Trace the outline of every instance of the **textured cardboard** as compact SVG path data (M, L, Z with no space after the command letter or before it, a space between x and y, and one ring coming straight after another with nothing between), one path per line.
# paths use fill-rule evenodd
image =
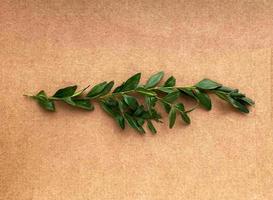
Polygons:
M80 0L50 1L12 1L2 0L0 4L0 76L1 80L0 115L0 200L72 200L103 199L165 200L169 199L218 200L273 200L273 183L272 92L272 59L273 5L272 1L197 1L86 1ZM81 111L62 104L57 104L57 113L45 112L29 99L22 97L23 93L35 93L41 89L51 94L59 88L68 85L77 84L82 87L106 80L115 80L118 85L127 78L137 72L143 72L143 82L153 73L163 69L167 75L176 75L178 85L193 84L205 77L213 79L229 86L238 88L256 101L256 105L249 115L243 115L234 111L230 106L213 97L213 109L209 112L199 109L191 113L192 123L189 127L178 122L172 130L167 129L167 124L157 125L159 133L155 136L148 134L140 136L130 129L121 131L112 119L107 116L97 105L94 112Z

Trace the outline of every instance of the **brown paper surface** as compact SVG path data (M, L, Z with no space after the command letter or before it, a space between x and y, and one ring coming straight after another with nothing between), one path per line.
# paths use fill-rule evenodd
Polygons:
M124 199L149 200L186 199L201 200L273 200L273 184L272 91L273 1L197 1L85 1L81 0L51 1L12 1L2 0L0 4L0 76L1 80L0 93L0 200L81 200L102 199L120 200ZM243 115L235 111L223 102L213 97L213 109L209 112L199 109L191 113L192 123L189 127L178 122L172 130L168 129L166 123L157 125L158 133L155 137L150 134L141 137L129 128L122 132L112 120L97 105L94 112L81 111L62 104L57 104L57 113L45 112L29 99L22 97L23 93L35 93L41 89L51 94L60 87L76 84L82 87L95 84L105 80L115 80L117 85L136 72L143 72L142 81L146 80L151 74L164 69L166 76L175 75L178 85L189 85L207 77L229 86L238 88L256 101L256 105L249 115Z

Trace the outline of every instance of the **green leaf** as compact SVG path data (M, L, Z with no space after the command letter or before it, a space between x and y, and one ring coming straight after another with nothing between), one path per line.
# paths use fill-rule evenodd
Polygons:
M249 111L244 105L232 98L233 97L228 96L228 99L232 106L239 110L240 111L244 113L249 113Z
M147 126L152 133L154 134L158 133L157 132L154 126L150 120L147 120Z
M78 107L86 110L90 110L90 111L94 110L94 106L93 105L90 101L91 100L85 99L73 99L74 102L76 107Z
M245 97L245 95L241 93L236 92L235 94L235 92L231 92L229 95L232 97L238 98Z
M75 106L75 104L71 97L65 97L67 98L63 98L62 100L70 105Z
M200 89L209 90L215 89L221 87L222 85L218 83L208 79L203 79L202 81L198 82L195 86Z
M187 113L185 112L180 112L181 117L183 121L187 124L190 124L191 122L191 121Z
M251 99L247 97L243 97L239 99L240 101L241 102L245 104L250 105L250 106L255 104L255 102Z
M171 106L167 103L163 101L161 102L166 113L169 113L171 109Z
M139 132L139 133L144 134L145 132L143 128L139 125L135 119L126 113L125 112L124 116L126 120L129 125L130 126Z
M192 91L192 89L182 88L179 89L181 92L182 93L188 96L192 97L196 99L196 97Z
M123 88L124 88L125 82L122 83L122 84L114 89L113 93L117 93L122 92Z
M88 86L81 90L73 94L73 98L74 97L80 96L88 87L89 89L89 84Z
M230 93L231 92L235 91L235 89L224 86L220 86L222 87L217 88L217 90L224 92Z
M38 104L43 108L49 111L55 111L55 106L53 101L48 99L48 98L45 92L43 90L41 91L35 96L32 97L36 100L37 100Z
M86 96L89 97L94 97L100 94L104 89L107 84L107 82L104 82L100 83L94 86Z
M151 109L151 119L152 119L158 122L162 122L159 120L162 118L161 114L156 111L155 109Z
M176 80L172 75L171 78L170 76L164 84L164 87L171 87L175 86L176 82Z
M144 111L144 107L145 106L142 105L138 106L138 107L135 111L133 115L136 116L140 116Z
M191 121L188 115L185 111L185 108L183 104L181 103L177 103L179 104L176 104L175 108L179 111L182 119L185 123L190 124Z
M115 118L115 119L120 127L120 128L124 129L125 127L125 121L123 116L119 115L118 114Z
M175 124L176 116L176 109L175 108L171 108L170 112L169 113L169 118L168 116L169 120L169 128L173 128L174 124Z
M164 72L162 71L159 72L151 76L148 80L144 87L147 88L151 88L157 85L163 77L164 76Z
M136 93L137 92L143 95L148 96L156 96L156 93L154 92L141 87L139 87L136 89Z
M165 93L170 93L178 91L176 88L168 88L164 87L160 87L156 89L158 90Z
M123 129L125 128L125 122L124 118L115 108L108 105L108 104L104 102L100 102L100 104L103 110L107 113L112 117L113 117L120 127Z
M64 101L70 105L75 106L73 107L77 107L87 110L94 110L94 108L93 104L91 104L90 100L86 99L73 99L70 97L65 97L67 98L63 98L63 102Z
M124 100L129 107L133 110L135 111L138 107L139 104L138 103L136 98L132 96L127 95L123 95Z
M111 82L107 83L103 90L99 95L100 96L102 96L108 94L111 90L114 84L114 81L109 81Z
M170 93L163 98L164 101L171 103L178 99L178 98L180 95L179 91L174 92Z
M175 105L175 108L180 112L185 112L185 108L183 104L181 103L179 103Z
M228 97L229 96L225 93L221 92L215 92L216 95L220 98L224 100L229 102Z
M146 95L145 99L145 103L150 114L151 114L151 109L156 105L157 99L154 97L147 97Z
M119 115L119 113L117 113L114 109L109 106L104 102L100 102L100 104L103 110L111 116L115 118L118 114Z
M137 121L137 122L140 126L144 126L143 125L145 122L146 121L142 118L138 118Z
M206 109L208 110L212 110L211 109L212 106L210 97L205 93L204 93L197 89L192 90L194 91L194 93L202 106Z
M58 98L63 98L71 96L74 94L77 88L77 86L75 85L73 86L71 86L60 89L52 96Z
M118 105L118 104L117 100L111 97L108 98L104 101L108 106L113 107L117 107Z
M141 77L141 73L138 73L136 74L131 77L125 82L123 87L121 91L125 91L132 90L136 89L139 83Z

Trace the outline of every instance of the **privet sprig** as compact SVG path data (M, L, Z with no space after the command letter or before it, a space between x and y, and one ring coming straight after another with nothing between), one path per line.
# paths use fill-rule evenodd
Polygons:
M192 86L176 86L176 79L172 76L167 79L161 86L159 84L165 74L161 71L151 76L144 85L139 85L141 73L137 73L117 87L111 92L114 85L114 81L107 82L105 81L94 86L89 92L85 93L89 86L81 90L77 91L77 85L67 87L60 89L52 96L48 96L43 90L33 96L29 96L38 102L41 107L49 111L55 111L55 101L62 101L72 106L90 111L94 110L93 102L97 101L105 112L109 114L123 130L127 124L141 134L146 133L143 127L146 122L148 128L154 135L157 131L152 122L161 122L162 116L156 109L156 105L161 104L168 115L169 129L175 125L177 115L180 115L183 122L187 124L192 123L188 114L200 106L207 110L211 110L212 106L211 100L208 94L214 94L216 95L242 113L249 113L248 106L254 105L254 101L247 97L236 89L230 88L209 79L204 79ZM187 96L193 99L197 103L193 108L186 109L180 98L182 96ZM138 98L143 98L143 104L139 102Z

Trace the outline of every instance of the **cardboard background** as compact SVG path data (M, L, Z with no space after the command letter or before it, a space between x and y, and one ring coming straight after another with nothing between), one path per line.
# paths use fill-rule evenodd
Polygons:
M272 57L273 5L272 1L197 1L85 1L81 0L51 1L11 1L3 0L0 4L0 75L1 79L0 116L0 200L42 200L131 199L147 200L154 199L209 199L268 200L273 199L272 162L273 149L272 128ZM178 122L173 130L167 129L167 124L158 125L158 135L139 136L129 129L122 132L109 117L98 108L92 113L72 109L62 104L58 104L56 113L43 112L34 102L22 97L22 93L35 93L42 88L50 94L60 87L75 84L83 87L89 84L93 85L104 80L115 80L117 84L137 72L143 72L143 81L158 70L164 70L167 75L176 75L178 85L193 84L205 77L213 79L226 85L238 88L256 101L256 105L250 114L246 116L238 113L217 99L213 97L213 110L209 112L199 109L192 113L192 125L186 126Z

